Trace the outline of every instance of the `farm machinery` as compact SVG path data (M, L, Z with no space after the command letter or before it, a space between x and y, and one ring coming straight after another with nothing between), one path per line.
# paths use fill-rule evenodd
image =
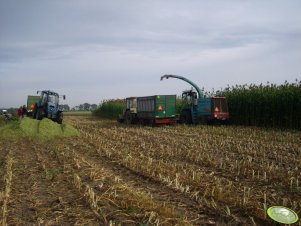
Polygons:
M125 122L126 124L130 124L139 123L152 125L161 124L168 124L176 122L176 95L157 95L153 96L137 97L132 97L126 98L126 105L122 115L119 116L118 120L120 123Z
M27 99L27 116L32 116L35 105L35 104L40 98L40 96L35 96L29 95Z
M60 95L57 93L49 90L45 90L43 91L37 91L37 94L41 92L39 99L35 102L32 117L37 119L40 120L44 118L45 117L51 119L56 122L60 124L62 123L63 119L63 114L62 110L59 109L59 101ZM62 96L64 100L65 99L65 95Z
M7 110L4 109L0 111L0 119L3 119L5 121L11 120L13 118L12 114L8 113Z
M184 77L175 75L161 75L161 80L170 78L174 78L182 80L190 84L193 88L190 90L183 91L182 95L182 99L185 104L184 105L181 110L180 117L180 122L188 124L205 123L209 124L214 123L221 123L226 124L229 120L229 115L227 101L225 97L206 97L198 86L194 83L188 79Z

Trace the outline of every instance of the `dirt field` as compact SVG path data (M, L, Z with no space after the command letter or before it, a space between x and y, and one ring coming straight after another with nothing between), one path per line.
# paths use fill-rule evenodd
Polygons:
M211 225L277 225L265 214L268 207L274 205L284 205L293 209L300 217L301 211L301 133L238 127L220 127L174 125L176 126L146 127L120 125L114 121L98 119L88 116L66 116L65 122L72 125L80 131L80 137L61 138L44 141L24 137L17 139L0 139L0 225ZM301 225L299 221L296 225Z

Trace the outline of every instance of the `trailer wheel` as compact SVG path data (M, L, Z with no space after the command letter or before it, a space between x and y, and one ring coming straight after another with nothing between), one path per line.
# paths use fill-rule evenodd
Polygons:
M130 111L126 111L125 114L125 123L128 124L132 124L133 121L131 112Z
M124 122L124 119L119 117L117 120L117 122L122 123Z
M155 125L155 120L153 119L149 119L149 126L154 127Z

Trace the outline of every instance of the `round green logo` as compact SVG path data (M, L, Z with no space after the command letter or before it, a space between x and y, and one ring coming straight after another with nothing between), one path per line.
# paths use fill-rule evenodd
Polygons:
M271 206L267 211L267 213L271 219L272 218L275 221L280 223L287 224L292 224L298 221L298 215L292 210L286 207L280 206Z

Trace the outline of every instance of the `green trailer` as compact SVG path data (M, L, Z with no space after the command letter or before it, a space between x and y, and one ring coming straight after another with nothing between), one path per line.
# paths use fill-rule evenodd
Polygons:
M29 95L27 99L27 109L28 113L27 114L28 116L32 116L35 105L35 103L39 100L40 96L35 96Z
M125 122L129 124L139 123L155 125L156 124L168 124L177 122L176 115L176 95L153 95L155 96L135 97L126 98L126 107L123 113L119 118L118 122Z

